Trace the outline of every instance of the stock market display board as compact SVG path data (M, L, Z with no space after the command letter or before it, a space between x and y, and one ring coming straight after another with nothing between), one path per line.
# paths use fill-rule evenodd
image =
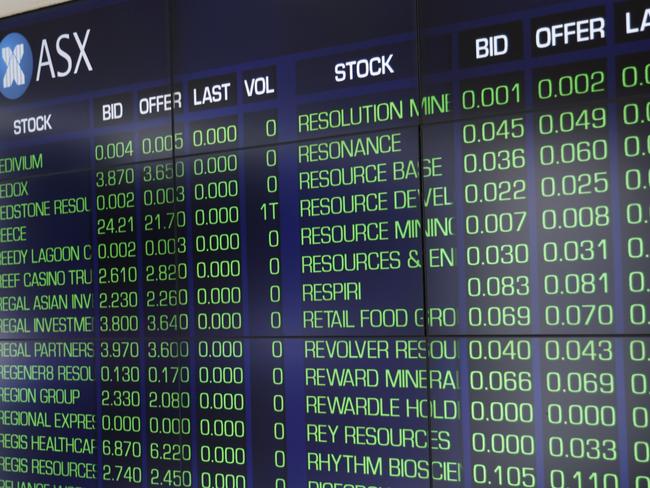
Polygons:
M0 488L191 488L422 488L431 487L650 488L650 1L561 0L353 0L244 0L238 1L84 0L0 21Z

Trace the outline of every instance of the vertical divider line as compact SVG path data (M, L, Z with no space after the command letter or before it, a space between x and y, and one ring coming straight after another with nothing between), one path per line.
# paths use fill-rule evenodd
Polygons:
M148 385L147 365L148 361L147 353L146 315L146 293L144 280L139 279L137 285L138 307L137 305L138 332L137 341L140 347L138 360L138 364L141 374L138 390L141 398L139 415L142 420L141 425L140 440L143 444L141 464L143 475L142 481L148 484L149 466L148 397L147 393ZM133 190L136 196L135 201L135 231L136 253L136 268L140 273L144 268L145 257L142 243L144 243L144 230L142 225L144 212L144 183L138 176L142 174L141 170L145 163L140 162L135 164L125 166L125 168L132 167L134 172Z
M533 427L536 446L535 455L535 482L537 487L545 488L546 483L544 429L544 407L542 389L544 384L542 359L545 349L545 340L543 336L542 315L540 311L539 266L538 208L540 203L537 188L537 168L538 160L536 146L536 134L535 89L532 62L532 44L528 41L532 38L531 19L528 15L522 20L523 26L524 77L522 89L524 98L525 148L527 192L528 240L530 244L529 251L531 257L529 271L530 283L531 326L534 334L540 334L540 338L528 336L531 346L532 356L530 365L533 383Z
M95 330L93 341L95 349L94 353L95 355L94 361L96 373L95 383L96 393L96 407L95 414L97 446L97 488L103 488L103 467L102 446L103 442L101 417L102 419L101 394L102 381L101 378L101 325L99 305L99 286L98 282L99 272L98 246L96 228L97 217L96 194L96 163L93 149L95 138L94 131L89 146L91 164L89 174L89 186L91 202L90 229L90 241L92 244L92 276L93 317ZM89 121L93 121L92 103L89 103Z
M620 486L632 486L630 475L631 460L629 459L628 434L628 412L629 406L626 400L626 345L628 338L620 336L627 331L624 292L628 292L624 279L625 271L623 261L624 245L622 202L619 173L624 167L621 163L619 149L619 107L624 106L618 102L617 83L618 77L616 59L616 45L614 39L616 24L614 6L611 2L606 5L606 23L613 28L608 32L606 48L607 56L607 97L606 108L609 118L607 123L609 159L609 182L611 191L608 205L610 209L613 265L614 298L614 334L607 337L613 344L614 352L615 403L617 416L616 443L619 455L618 469Z
M173 47L174 35L174 21L175 7L174 0L166 0L166 9L168 17L168 43L167 47L168 55L169 81L170 94L174 92L174 51ZM171 156L174 203L173 208L175 213L181 207L185 209L186 205L177 206L175 188L178 186L176 164L177 159L175 142L172 144L172 152ZM179 404L178 411L179 427L178 442L182 446L184 438L182 426L183 409ZM171 140L175 141L175 108L172 103L172 108L170 112L170 122ZM193 394L193 368L189 366L190 390L190 399L196 398ZM173 233L175 242L177 242L180 234L178 226L178 219L174 217L174 226ZM180 281L176 270L175 287L178 297L180 290ZM178 363L179 371L187 361L179 353ZM174 254L174 265L177 270L180 262L177 250ZM182 396L183 386L179 378L177 389L180 399ZM179 304L176 311L179 327L182 310ZM176 334L179 342L179 352L182 340L180 327ZM178 464L179 472L183 471L184 460L179 459ZM188 338L188 347L190 357L195 357L191 352L192 342ZM189 319L190 315L188 310L188 336L193 325ZM193 439L194 428L194 422L189 421ZM192 477L192 487L194 484L194 469L191 469ZM190 414L192 419L193 406L190 402ZM188 241L186 253L190 254ZM188 294L188 301L192 299L193 295ZM194 453L192 441L190 452ZM179 182L184 186L185 178ZM186 106L183 102L182 109ZM186 198L189 193L185 192ZM193 461L196 456L192 456ZM190 272L188 268L188 277Z
M426 356L425 365L428 378L431 370L428 342L429 331L428 314L428 286L427 273L428 265L426 249L425 222L425 189L422 164L423 158L423 138L422 115L418 113L417 129L418 133L418 173L420 200L420 235L422 275L422 296L424 337L425 345ZM416 59L417 89L417 103L421 108L421 101L423 97L422 88L421 47L421 20L420 0L415 0ZM429 487L433 488L433 478L432 467L433 457L430 443L432 427L431 404L431 383L427 382L426 394L427 416L427 451L429 479Z
M450 122L452 129L452 156L454 163L454 189L455 201L463 202L455 207L456 222L460 229L456 233L456 244L460 251L456 254L462 258L458 260L457 273L459 277L456 287L457 299L456 310L461 311L460 334L454 335L459 345L459 357L457 361L460 375L465 380L465 384L460 383L460 406L471 406L469 382L471 367L467 353L471 339L476 336L468 329L467 316L468 303L467 296L466 243L465 234L464 179L463 153L464 149L462 135L463 123L469 118L461 112L455 115L456 107L461 107L462 93L461 77L463 72L459 66L460 52L460 42L458 33L452 33L452 74L451 81L453 116ZM471 414L463 414L462 409L459 416L460 428L460 434L458 438L462 450L463 486L471 488L473 479L472 445L466 440L471 438Z

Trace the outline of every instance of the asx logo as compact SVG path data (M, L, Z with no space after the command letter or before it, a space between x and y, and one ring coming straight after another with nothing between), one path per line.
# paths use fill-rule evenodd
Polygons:
M33 61L31 48L25 37L17 33L9 33L0 43L0 51L3 63L0 69L0 76L2 80L0 87L0 91L2 95L9 99L16 99L22 96L27 89L31 81L33 66Z
M46 37L41 41L35 79L37 83L45 78L56 79L65 78L71 75L76 75L82 68L92 73L93 67L86 51L91 29L87 29L82 37L78 32L60 34L53 42L53 50L50 46L50 42ZM18 33L10 33L0 43L0 51L2 59L0 66L0 94L9 99L18 99L26 92L31 82L34 68L34 61L30 44L24 36Z

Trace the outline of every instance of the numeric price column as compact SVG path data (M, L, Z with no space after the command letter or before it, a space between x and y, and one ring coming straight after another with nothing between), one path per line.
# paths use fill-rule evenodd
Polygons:
M190 487L192 483L191 471L181 469L181 463L188 463L192 457L191 446L186 437L190 432L190 418L180 418L180 411L190 409L190 368L188 363L189 347L185 334L189 327L188 314L180 312L187 309L188 301L188 288L179 286L180 281L187 278L187 263L178 257L187 254L187 239L183 232L186 227L186 214L183 208L186 198L183 181L177 182L177 173L185 168L169 160L144 164L139 168L138 175L141 182L140 198L142 211L140 217L140 229L144 246L142 278L146 350L146 407L148 451L148 486L175 487Z
M573 339L561 338L540 339L544 352L542 367L544 382L542 394L546 421L544 427L544 443L545 457L544 464L547 468L546 485L552 488L595 486L613 487L620 486L618 432L618 418L616 412L616 369L615 338L602 339L582 337Z
M542 326L544 331L557 333L600 334L614 332L615 309L613 288L612 235L610 154L608 137L611 114L605 100L606 72L604 59L575 65L546 68L534 72L535 101L538 111L535 115L536 184L540 200L537 215L540 240L537 251L541 258L539 282Z
M472 333L523 333L531 329L531 297L527 165L525 115L499 115L507 109L513 111L522 108L522 73L512 73L501 77L473 80L462 83L461 99L464 115L491 115L486 119L472 119L460 124L462 164L462 200L465 210L465 244L464 255L467 277L464 285L468 306L465 319Z
M246 370L247 346L241 336L245 328L242 289L242 251L240 175L242 161L238 152L211 154L187 158L186 173L190 183L194 267L193 272L194 294L193 298L195 339L191 349L197 358L195 399L194 406L198 423L198 444L194 448L198 461L198 482L202 487L245 486L248 481L246 440L250 430L247 422L245 376Z
M102 463L102 478L104 487L118 487L143 486L143 457L146 452L143 442L143 401L141 389L145 378L141 366L142 343L141 336L139 286L140 274L138 265L139 239L137 228L137 206L138 196L136 170L133 166L109 167L98 165L95 171L96 201L96 225L98 268L98 300L100 331L101 413Z
M531 292L528 242L529 238L525 143L525 124L523 115L510 116L468 121L461 124L462 151L464 164L463 193L464 204L466 208L465 223L465 258L467 265L467 278L464 287L468 303L467 322L470 328L478 333L485 333L491 329L503 333L520 333L531 325ZM482 167L487 163L489 171L483 172Z
M533 365L534 343L532 339L505 338L501 339L485 339L464 340L463 345L469 357L469 375L468 380L471 435L466 441L471 443L472 466L471 473L473 486L504 486L534 488L541 474L536 471L536 451L539 447L534 428L534 391L541 386L534 383L532 371Z

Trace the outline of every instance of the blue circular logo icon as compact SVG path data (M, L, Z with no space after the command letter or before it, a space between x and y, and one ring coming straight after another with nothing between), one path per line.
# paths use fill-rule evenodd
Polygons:
M9 99L16 99L22 96L25 92L30 84L33 72L33 57L31 48L26 38L22 35L18 33L9 33L0 43L0 92L5 97Z

